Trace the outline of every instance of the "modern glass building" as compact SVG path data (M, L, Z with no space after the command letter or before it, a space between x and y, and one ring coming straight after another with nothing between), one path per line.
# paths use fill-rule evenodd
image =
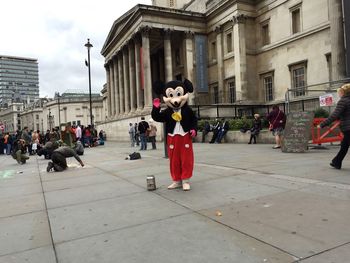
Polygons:
M38 63L37 59L27 58L22 57L6 56L0 55L0 107L5 108L12 102L20 102L29 103L34 101L39 98L39 84L38 67Z

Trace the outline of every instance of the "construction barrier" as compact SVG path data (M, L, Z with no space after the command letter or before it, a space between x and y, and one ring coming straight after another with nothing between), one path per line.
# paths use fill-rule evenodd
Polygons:
M318 125L323 122L326 118L314 118L313 123L313 127L311 127L312 141L313 144L318 144L342 141L343 137L343 135L339 128L340 121L334 121L330 127L326 127L321 129Z

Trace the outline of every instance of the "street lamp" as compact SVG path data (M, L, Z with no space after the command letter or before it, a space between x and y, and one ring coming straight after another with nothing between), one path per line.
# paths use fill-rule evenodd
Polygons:
M59 119L59 126L61 124L60 113L60 95L58 91L56 94L56 95L58 102L58 109L59 117L58 115Z
M51 116L52 118L50 109L49 107L49 113L48 117L49 121L49 127L51 132L52 127L50 126L52 125L51 120Z
M85 60L85 62L88 68L89 86L89 93L90 111L90 122L91 126L93 125L92 108L91 88L91 79L90 62L90 48L94 46L90 43L89 37L87 40L87 44L86 42L85 47L87 47L88 53L88 59L87 63Z

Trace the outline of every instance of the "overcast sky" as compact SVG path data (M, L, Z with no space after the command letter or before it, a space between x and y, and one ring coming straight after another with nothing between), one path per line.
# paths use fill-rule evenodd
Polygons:
M151 0L62 0L58 1L44 0L7 0L1 1L0 30L0 55L27 57L38 59L39 67L39 77L40 97L53 97L55 91L62 93L69 89L75 89L88 91L88 68L84 65L87 58L87 50L84 45L89 37L93 47L90 52L91 60L91 86L93 92L100 92L106 81L106 76L104 68L104 59L100 52L113 23L119 17L137 4L146 4L151 5Z

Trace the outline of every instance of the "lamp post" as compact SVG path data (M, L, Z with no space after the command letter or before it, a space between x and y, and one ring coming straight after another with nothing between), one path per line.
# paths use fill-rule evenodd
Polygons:
M92 110L92 106L91 89L91 79L90 62L90 48L94 46L90 43L89 37L87 40L87 44L86 42L85 47L87 47L88 53L88 62L86 63L88 67L89 86L89 95L90 111L90 121L91 127L93 124Z
M49 113L48 117L49 121L49 127L51 132L52 126L51 128L52 122L51 124L51 119L52 115L51 117L51 112L49 108Z
M58 102L58 109L59 117L58 115L59 119L59 126L61 124L60 113L60 95L58 91L56 94Z

